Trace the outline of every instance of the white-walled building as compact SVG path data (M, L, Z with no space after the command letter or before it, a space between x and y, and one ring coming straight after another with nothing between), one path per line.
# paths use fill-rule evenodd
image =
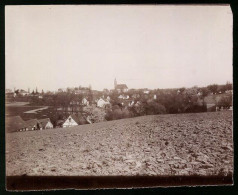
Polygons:
M97 102L97 107L101 107L102 108L111 103L108 103L110 102L103 100L105 99L100 98Z
M62 128L69 127L78 126L79 124L79 122L76 116L72 114L72 115L69 116L65 121L62 126L64 127Z
M85 98L83 98L82 103L83 105L88 106L89 105L89 101Z
M43 129L52 129L53 128L53 124L51 122L49 118L44 118L46 119L40 119L38 120L41 125Z
M131 107L134 105L134 101L130 101L132 102L129 102L128 106Z

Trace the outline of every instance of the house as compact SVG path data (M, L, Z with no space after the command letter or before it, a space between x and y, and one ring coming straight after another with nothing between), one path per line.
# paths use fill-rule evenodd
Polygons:
M29 131L30 130L42 130L42 126L41 125L37 119L30 119L32 120L25 121L27 125Z
M233 90L226 90L225 93L232 94L233 94Z
M52 129L53 128L53 124L51 122L49 118L44 118L46 119L40 119L38 120L41 125L42 129Z
M120 99L124 99L124 97L125 96L121 95L117 97Z
M14 98L16 95L17 94L10 89L5 89L5 97L11 99L9 98Z
M126 84L118 84L115 89L120 93L125 92L129 91L128 90L128 88Z
M157 99L157 95L155 93L153 97L155 99Z
M65 88L59 88L58 91L58 93L66 92L68 90Z
M70 105L79 105L81 103L78 101L70 101Z
M106 98L109 103L110 100L110 96L106 96L108 97Z
M10 89L5 89L5 94L9 93L13 93L14 92Z
M97 107L99 107L103 108L107 105L110 104L107 100L106 102L103 98L99 98L101 99L97 100Z
M208 113L209 112L216 111L217 107L216 109L216 104L214 103L207 103L206 105Z
M133 106L135 102L134 101L130 101L132 102L129 102L128 106L131 107Z
M7 117L5 118L5 122L6 132L10 133L11 132L24 131L28 130L28 128L26 122L19 116L15 116L11 117Z
M30 95L28 94L30 93L22 89L20 90L18 90L18 94L24 96Z
M135 104L136 107L140 106L141 104L140 100L139 102L138 100Z
M71 115L70 114L66 120L65 120L63 124L62 123L63 128L67 127L71 127L80 125L84 124L88 124L87 120L82 116L84 115L78 114L79 115L72 114Z
M133 94L132 97L133 98L135 99L140 97L140 95L138 94Z
M114 89L118 91L118 93L127 92L128 90L128 88L126 84L117 84L116 78L114 81Z
M121 95L117 98L121 99L125 99L123 100L128 99L129 99L129 95Z
M75 92L73 93L78 94L87 94L90 90L90 88L88 87L79 87L78 89L74 90Z
M82 103L83 105L88 106L89 105L89 101L85 98L83 98Z
M144 90L143 93L145 94L149 94L150 91L148 90Z

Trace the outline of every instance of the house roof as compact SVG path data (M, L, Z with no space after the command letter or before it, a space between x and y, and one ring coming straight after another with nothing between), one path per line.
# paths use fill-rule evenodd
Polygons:
M125 84L118 84L116 87L116 89L128 89L127 85Z
M100 97L102 98L99 98L97 102L100 101L108 102L107 99Z
M45 127L48 122L51 122L49 118L44 118L46 119L39 119L38 122L43 126L41 127Z
M37 124L38 122L41 127L41 125L38 121L37 119L33 119L26 121L26 123L28 128L31 128L38 125Z
M86 120L82 114L74 115L76 114L72 114L70 115L75 122L79 125L84 124L88 124L87 120Z
M22 89L18 91L21 93L28 93L28 92Z
M6 131L8 132L12 132L16 131L20 129L26 128L27 126L26 122L19 116L15 116L13 117L8 117L5 119L6 125Z
M5 89L5 93L12 93L14 92L10 89Z

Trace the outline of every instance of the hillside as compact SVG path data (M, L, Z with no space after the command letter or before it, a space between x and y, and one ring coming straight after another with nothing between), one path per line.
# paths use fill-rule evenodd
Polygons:
M223 112L171 115L156 115L133 118L80 126L68 128L26 132L19 132L6 134L6 170L7 176L16 175L65 175L69 176L92 175L197 175L227 175L233 173L233 152L232 129L232 111L223 111Z

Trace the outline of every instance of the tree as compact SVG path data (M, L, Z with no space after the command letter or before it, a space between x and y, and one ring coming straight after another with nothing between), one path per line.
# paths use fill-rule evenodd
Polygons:
M90 105L92 105L93 101L93 94L91 89L91 85L89 88L88 99Z
M232 90L232 84L229 82L227 82L226 85L226 90Z
M205 105L205 97L209 94L209 90L205 87L203 88L201 88L201 94L202 92L201 96L203 101L203 105Z
M217 104L219 105L217 106L222 106L226 108L230 108L228 107L232 106L232 95L227 95L229 96L222 96L220 100L219 100Z
M213 94L217 93L218 87L218 85L216 84L212 84L214 85L208 85L207 87Z
M153 101L154 102L150 102L145 105L146 106L145 109L147 111L145 111L147 115L162 114L166 113L166 110L164 106L158 103Z
M180 88L179 89L180 93L183 93L184 92L186 88L184 87Z
M105 117L106 113L104 109L102 109L95 107L91 106L87 106L83 108L83 111L87 113L88 117L89 120L93 123L95 123L105 121Z

